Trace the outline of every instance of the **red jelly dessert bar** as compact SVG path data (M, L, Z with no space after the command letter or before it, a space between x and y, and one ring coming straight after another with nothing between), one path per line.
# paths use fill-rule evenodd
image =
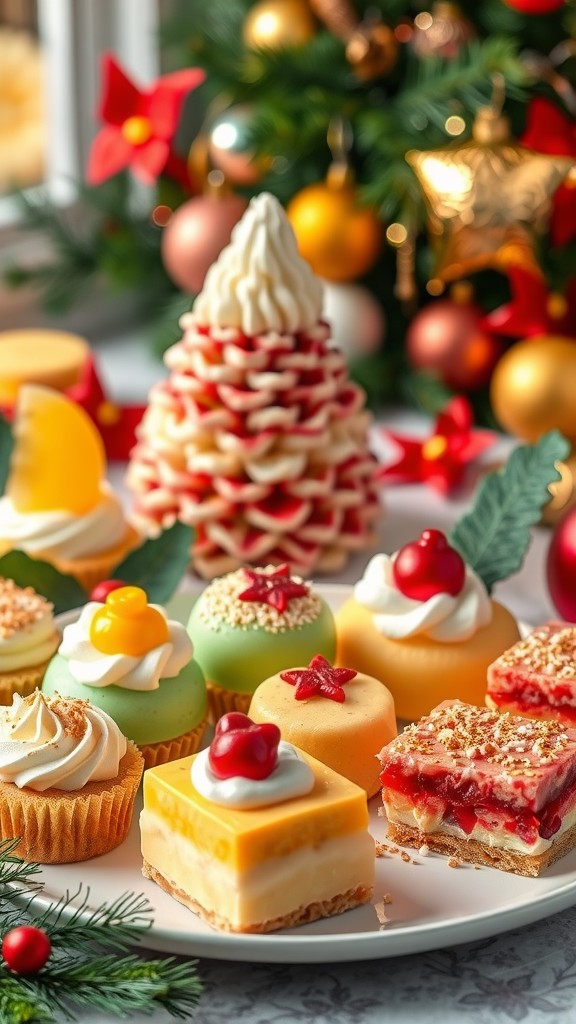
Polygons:
M506 651L489 666L486 703L489 707L533 718L555 720L567 727L576 727L576 626L567 623L554 621L541 626Z
M538 721L465 704L459 701L444 701L380 751L382 791L390 838L400 844L418 848L423 847L470 862L482 864L533 877L576 845L576 729L566 729L555 721Z

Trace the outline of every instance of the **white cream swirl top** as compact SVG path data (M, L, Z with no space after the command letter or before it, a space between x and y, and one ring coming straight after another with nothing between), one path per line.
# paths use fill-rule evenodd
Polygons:
M314 785L314 775L308 763L303 760L292 745L281 740L278 747L278 764L272 773L266 778L259 780L236 776L225 779L218 779L211 770L208 759L209 753L208 749L201 751L193 761L191 769L191 780L198 792L208 800L217 804L241 810L276 804L310 792Z
M90 557L114 547L123 540L127 531L126 522L121 505L108 484L102 483L102 499L95 508L80 516L64 510L25 513L17 511L9 496L0 497L0 538L11 543L13 547L24 551L33 557L41 555L66 559Z
M374 612L373 621L376 628L382 635L392 639L404 639L412 636L423 635L440 642L452 643L464 641L492 620L492 605L484 583L473 570L467 567L464 586L456 597L446 593L437 594L425 601L419 601L405 596L397 588L393 579L392 568L395 555L378 554L370 560L362 577L354 587L354 596L357 602Z
M118 774L120 761L126 752L127 746L126 740L113 720L103 711L82 700L47 697L38 690L25 699L15 694L11 707L0 708L0 781L13 783L20 788L27 787L39 792L52 788L75 792L88 783L114 779Z
M19 588L13 580L0 577L0 673L8 673L40 665L51 657L57 648L60 639L54 623L52 604L34 591L32 587Z
M70 673L77 682L96 687L115 685L124 689L146 691L158 689L160 680L177 676L180 671L192 658L193 646L184 626L176 621L167 619L164 609L156 605L150 605L159 611L167 621L170 640L153 648L141 657L121 654L107 655L97 650L90 641L90 627L94 613L104 605L97 602L88 602L83 608L77 621L65 627L58 653L67 659Z
M320 319L323 303L323 287L309 265L299 254L294 233L282 206L271 194L263 192L251 200L247 211L233 230L231 240L207 273L202 291L195 300L192 312L199 323L212 326L235 327L250 336L272 331L291 333L311 327Z

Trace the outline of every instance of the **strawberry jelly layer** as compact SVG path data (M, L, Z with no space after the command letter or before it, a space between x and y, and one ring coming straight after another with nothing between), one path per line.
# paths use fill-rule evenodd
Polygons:
M554 621L543 625L515 644L492 663L488 670L487 694L497 703L514 703L524 707L527 713L548 705L560 709L571 708L576 710L576 626Z
M572 728L576 728L576 701L563 699L560 686L556 693L556 699L546 699L543 694L531 686L521 686L517 689L512 689L502 691L492 688L489 692L490 698L498 708L504 707L513 713L521 715L534 715L540 717L551 717L566 724Z
M456 807L473 808L477 806L498 808L520 819L542 814L555 801L563 799L576 783L576 731L553 721L536 720L471 706L458 701L445 701L420 721L408 727L380 752L383 785L408 796L410 800L439 800Z

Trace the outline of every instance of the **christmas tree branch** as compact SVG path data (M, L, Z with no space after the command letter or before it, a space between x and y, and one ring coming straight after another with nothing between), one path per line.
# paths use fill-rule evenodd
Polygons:
M42 886L29 879L41 870L37 864L26 864L14 855L18 839L0 842L0 937L5 938L10 930L28 924L36 934L46 934L50 940L49 955L43 966L30 973L20 971L10 961L9 954L3 949L4 959L0 963L0 1021L4 1024L55 1024L61 1016L73 1021L72 1007L87 1006L122 1016L136 1010L149 1011L160 1005L173 1016L188 1019L200 996L201 986L194 961L177 962L174 958L146 959L130 950L152 924L152 908L141 894L126 893L111 903L91 908L88 889L64 896L38 914L34 915L34 898Z

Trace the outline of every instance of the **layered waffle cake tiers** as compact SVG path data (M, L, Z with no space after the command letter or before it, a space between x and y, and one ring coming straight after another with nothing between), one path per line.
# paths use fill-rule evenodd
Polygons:
M322 319L322 284L298 254L296 241L282 207L270 194L257 195L232 234L232 240L208 272L203 290L181 322L184 337L164 355L171 374L153 388L128 471L128 483L135 496L134 521L151 536L178 519L195 527L193 566L207 579L244 565L289 562L295 572L336 571L350 552L364 549L372 543L371 529L381 510L375 479L376 461L368 449L369 418L362 389L349 380L344 355L331 345L330 328Z

